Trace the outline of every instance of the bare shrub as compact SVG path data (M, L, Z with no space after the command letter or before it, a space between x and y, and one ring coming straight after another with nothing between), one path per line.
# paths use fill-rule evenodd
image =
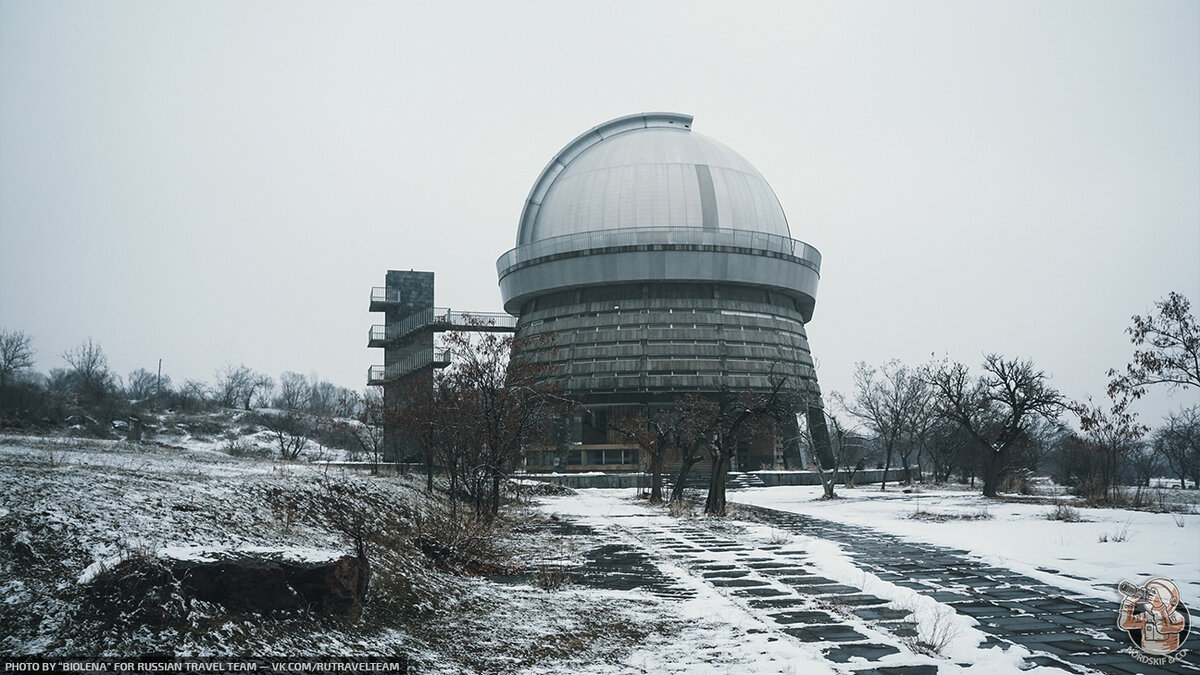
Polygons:
M510 552L504 547L499 521L487 521L468 510L451 509L440 503L429 500L413 511L411 544L437 567L456 573L477 576L483 576L509 571Z
M1112 532L1104 532L1099 535L1098 542L1103 543L1111 542L1118 543L1126 541L1129 537L1129 531L1132 521L1128 521L1117 529Z
M669 514L673 517L694 517L696 514L696 504L689 500L681 498L670 502L668 506Z
M288 411L283 413L272 413L264 412L256 416L255 421L265 427L271 434L279 451L281 460L293 460L298 458L300 454L309 444L309 437L313 434L315 427L313 418L307 414Z
M1012 472L1005 475L1001 482L1000 491L1012 494L1031 495L1033 492L1030 486L1030 472L1022 470Z
M994 518L985 505L975 511L971 512L950 513L944 514L925 511L922 507L918 506L915 512L907 517L910 519L928 522L946 522L954 520L966 520L970 521L989 520Z
M954 620L955 612L950 608L935 610L932 621L918 623L916 629L918 634L911 636L904 636L899 639L908 648L915 653L933 656L939 655L959 633L959 627Z
M773 545L785 545L791 543L793 540L793 536L789 533L782 530L772 530L771 534L767 541L768 544Z
M104 635L126 635L149 627L156 628L171 626L186 627L186 622L181 618L189 615L196 607L190 607L171 571L157 558L144 552L132 551L110 568L102 570L81 588L82 600L72 613L71 622L78 626L92 626L91 630Z
M534 569L534 582L537 587L548 590L561 588L571 583L573 577L566 561L552 561L536 565Z
M1066 522L1083 522L1078 510L1066 504L1060 502L1056 502L1053 509L1047 512L1045 516L1047 520L1054 520Z
M270 449L259 446L242 438L235 437L229 440L220 447L221 451L233 457L260 458L266 458L270 457L272 453Z

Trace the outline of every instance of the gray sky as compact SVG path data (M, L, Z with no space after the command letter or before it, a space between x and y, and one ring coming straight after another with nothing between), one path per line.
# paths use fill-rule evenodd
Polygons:
M173 378L209 379L226 361L266 371L296 370L359 389L382 352L366 348L368 293L389 268L436 271L438 305L483 311L500 309L494 260L513 245L523 200L546 161L576 134L618 115L659 110L694 114L694 128L743 154L773 185L795 236L817 247L825 258L810 339L824 389L847 391L855 361L920 363L942 354L976 365L987 350L1034 359L1070 397L1102 396L1108 369L1129 361L1128 320L1174 289L1200 302L1200 2L1124 2L615 2L70 2L1 0L0 5L0 325L33 335L40 371L62 366L61 353L90 335L101 342L118 373L162 363ZM1148 422L1199 395L1156 396L1140 406Z

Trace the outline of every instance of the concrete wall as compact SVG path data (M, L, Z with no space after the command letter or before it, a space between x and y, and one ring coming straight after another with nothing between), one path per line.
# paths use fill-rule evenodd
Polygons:
M518 477L546 482L571 488L632 488L641 486L649 487L650 475L643 473L624 473L620 474L524 474ZM744 475L748 477L755 476L768 486L793 485L821 485L820 477L816 472L806 471L755 471ZM861 470L855 473L855 485L879 483L884 474L884 470ZM903 470L893 469L888 472L888 481L897 481L903 478ZM913 473L914 480L919 477L914 468ZM844 483L844 477L840 477L839 486ZM741 474L731 473L730 479Z
M537 301L536 307L523 312L518 327L518 339L543 338L522 348L521 357L551 367L565 392L589 404L635 404L673 401L686 392L715 393L727 387L737 391L770 391L779 376L799 378L815 396L819 391L801 312L789 298L761 289L737 288L708 284L642 284L560 294ZM588 297L604 294L603 300Z
M749 474L755 476L768 486L791 485L821 485L821 478L816 472L806 471L754 471ZM878 483L882 481L885 472L881 469L873 470L860 470L854 473L854 485L860 485ZM902 480L904 476L903 469L892 469L887 472L887 478L889 482ZM844 484L847 475L840 472L836 480L839 486ZM921 478L914 467L911 474L914 480Z

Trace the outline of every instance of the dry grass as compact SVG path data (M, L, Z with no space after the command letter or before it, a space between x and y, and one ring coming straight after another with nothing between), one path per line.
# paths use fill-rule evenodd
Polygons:
M1048 511L1045 516L1047 520L1051 520L1074 523L1083 521L1082 517L1077 509L1061 502L1056 502L1053 508Z
M794 538L792 534L782 530L772 530L767 542L769 545L785 545L791 543Z
M1129 537L1129 530L1131 526L1132 520L1125 523L1117 529L1112 532L1103 532L1098 537L1098 542L1103 543L1111 542L1118 543L1126 541Z
M936 611L932 621L917 625L917 634L913 636L905 636L900 638L901 642L909 649L915 653L933 656L940 655L945 648L959 634L959 627L954 619L956 613L951 609L947 608L940 611Z
M688 518L696 516L697 512L697 504L685 498L668 503L668 512L673 517L679 518L681 517Z
M908 516L909 519L918 520L928 522L947 522L955 520L980 521L993 519L994 517L988 510L986 506L982 506L973 512L945 513L935 513L924 510L922 507L918 507L915 512Z

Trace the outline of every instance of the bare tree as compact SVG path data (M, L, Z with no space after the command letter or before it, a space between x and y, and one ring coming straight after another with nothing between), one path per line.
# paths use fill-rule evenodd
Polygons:
M339 411L333 422L334 428L341 431L350 437L358 447L372 461L372 471L376 473L382 458L384 443L384 405L381 395L377 392L370 391L364 395L352 394L343 396L339 404Z
M1155 431L1153 442L1154 449L1162 458L1174 477L1178 478L1181 490L1185 487L1187 479L1191 480L1194 487L1200 487L1200 406L1192 406L1169 414L1164 425Z
M1128 455L1129 466L1133 469L1136 488L1136 492L1134 500L1135 504L1143 503L1143 491L1151 486L1151 479L1158 475L1163 463L1163 457L1153 449L1153 447L1139 440Z
M243 365L235 368L231 363L226 363L224 367L215 373L216 389L216 394L222 406L229 408L236 406L245 387L246 380L250 377L251 371Z
M129 373L126 382L125 392L128 399L136 401L153 397L158 389L159 382L159 378L156 373L149 372L141 367ZM168 380L168 389L169 387L169 377Z
M1090 449L1092 457L1087 478L1081 488L1089 501L1113 503L1116 499L1118 471L1122 462L1129 459L1140 446L1142 437L1148 429L1137 422L1135 413L1129 409L1134 398L1132 394L1119 393L1107 408L1095 404L1091 401L1075 406L1084 435L1080 438Z
M419 455L425 468L426 492L433 494L435 469L439 467L446 471L451 483L451 495L457 495L461 473L459 469L463 454L458 447L463 434L459 423L462 419L461 403L451 390L437 387L432 379L428 380L411 379L402 383L384 399L385 404L381 408L384 426L394 429L397 438L390 441L393 450L400 446Z
M263 373L255 373L248 388L244 393L243 406L244 410L249 410L253 407L266 407L270 405L273 389L274 391L274 379Z
M458 426L443 435L442 441L457 449L455 470L474 505L476 515L489 520L499 511L502 482L519 463L523 446L545 440L553 420L566 403L559 395L547 366L520 358L512 359L514 337L487 332L474 341L468 332L449 331L441 339L452 356L452 365L438 374L435 383L438 401L454 415L448 421Z
M1135 399L1143 395L1147 386L1165 384L1172 388L1200 387L1200 325L1190 310L1190 301L1181 294L1172 291L1166 299L1155 303L1157 313L1144 317L1137 315L1132 316L1132 326L1126 330L1134 347L1144 347L1135 350L1133 360L1122 374L1114 369L1107 372L1111 379L1108 388L1109 396L1115 399L1123 392Z
M1035 369L1029 360L1007 359L995 354L985 355L982 377L975 381L964 364L944 362L932 365L926 370L925 379L935 389L938 414L943 418L957 423L985 454L983 495L990 497L996 496L1009 453L1036 416L1054 420L1065 410L1066 404L1062 396L1049 385L1047 374Z
M654 504L661 504L663 500L662 480L665 456L668 449L677 445L677 437L680 418L680 413L673 407L648 409L642 406L630 415L610 419L609 427L639 447L646 457L651 478L649 503Z
M704 513L723 517L726 513L726 485L728 472L740 441L747 440L775 431L779 422L795 415L795 411L807 405L810 394L799 379L788 374L772 374L771 389L766 392L734 392L724 388L717 397L716 414L711 424L711 440L709 448L711 474Z
M335 411L339 400L349 392L341 389L327 381L319 380L314 377L309 388L309 394L308 407L309 411L315 414L329 414Z
M207 384L201 381L188 379L179 387L176 393L178 403L183 409L192 411L200 409L209 404L211 392Z
M89 337L85 342L63 353L62 357L70 367L68 374L75 392L85 401L96 402L108 397L118 386L117 379L109 369L107 358L100 344Z
M925 453L929 460L933 482L938 483L947 482L956 466L960 464L960 455L968 449L974 442L958 424L948 420L935 417L934 422L925 435Z
M884 474L880 490L886 489L886 476L891 467L893 455L898 451L902 453L906 481L910 479L908 459L915 446L912 442L912 429L920 408L928 405L927 385L923 382L919 375L896 360L887 362L879 371L863 362L858 363L854 375L855 391L852 399L843 403L847 411L866 425L878 438L885 457Z
M273 437L280 452L280 458L286 460L293 460L298 458L300 454L308 445L309 439L315 430L315 424L313 418L309 415L292 411L284 412L261 412L256 415L255 420L267 429Z
M227 364L216 373L217 391L222 405L226 407L240 406L247 411L264 396L269 396L270 390L275 386L271 377L257 372L243 365L234 368L231 364Z
M822 408L818 408L825 421L830 439L834 461L830 467L823 467L818 456L818 442L813 433L812 425L807 416L801 416L803 423L803 438L812 463L816 468L823 487L823 499L838 499L835 489L841 468L848 460L850 445L854 443L855 436L847 430L835 416Z
M279 376L279 394L276 399L275 406L282 409L291 410L301 410L308 406L310 387L306 377L296 372L286 371Z
M682 502L687 479L695 465L702 459L714 436L717 416L717 404L694 394L687 394L679 399L673 406L677 415L676 444L679 454L679 470L674 482L669 500L672 504Z
M844 431L838 439L841 446L839 453L842 472L841 479L847 488L855 486L855 475L865 467L869 447L867 439L859 433L852 431Z
M35 363L34 357L35 351L32 347L31 337L21 331L0 330L0 390L3 390L14 376L25 370L31 369Z

